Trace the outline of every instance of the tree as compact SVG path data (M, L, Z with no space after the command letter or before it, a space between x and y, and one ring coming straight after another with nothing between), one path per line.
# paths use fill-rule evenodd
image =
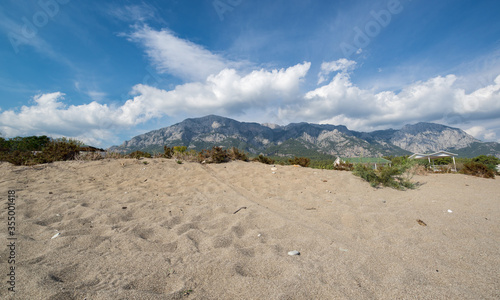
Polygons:
M500 159L492 155L487 156L485 155L481 155L472 159L473 162L484 164L488 169L494 172L498 171L497 170L496 168L500 163Z

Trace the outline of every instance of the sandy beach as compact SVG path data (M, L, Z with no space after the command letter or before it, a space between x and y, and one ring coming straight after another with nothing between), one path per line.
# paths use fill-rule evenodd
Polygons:
M415 190L401 191L388 188L375 189L361 179L347 172L277 165L274 171L270 165L240 161L222 164L177 163L167 159L119 159L115 160L59 162L29 167L0 163L0 188L3 203L7 203L9 189L16 192L15 206L15 293L8 291L9 255L6 204L1 211L0 251L1 299L326 299L500 299L500 179L485 179L457 174L432 174L413 178L422 184ZM287 255L292 250L300 251L300 255Z

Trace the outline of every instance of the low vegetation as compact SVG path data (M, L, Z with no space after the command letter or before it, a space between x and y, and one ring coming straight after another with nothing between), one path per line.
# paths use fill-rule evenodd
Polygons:
M137 159L144 158L150 158L153 156L149 153L140 151L134 151L126 156L126 158L133 158Z
M491 156L481 155L472 159L472 162L480 163L484 164L487 168L497 174L498 174L497 166L500 165L500 158L490 155Z
M348 162L340 161L339 163L333 166L334 171L335 170L342 171L352 171L354 169L354 165L353 164Z
M74 160L79 153L79 149L83 144L76 140L63 138L59 139L50 139L45 136L40 137L28 137L24 138L18 137L8 140L2 139L0 142L1 146L0 157L0 161L6 161L16 165L33 165L53 162L58 161Z
M292 165L298 165L304 167L308 167L310 164L310 159L305 157L294 157L293 159L289 159L289 163Z
M259 156L254 158L253 161L254 161L266 164L274 164L275 162L276 161L272 159L261 154Z
M377 187L381 185L387 187L389 187L401 190L408 189L414 189L417 185L411 181L412 177L415 175L413 167L416 163L407 159L399 163L388 166L379 167L379 169L374 169L373 167L362 164L356 164L353 170L353 174L360 177L369 182L372 187Z
M247 154L238 149L234 147L228 150L223 149L220 147L214 147L210 150L202 150L198 155L198 161L204 163L222 163L237 160L248 161L248 157Z
M464 164L463 168L460 171L460 173L484 178L495 178L495 172L491 169L485 164L480 162L472 161L469 162Z
M220 146L198 152L185 146L165 147L164 153L153 156L174 159L179 163L186 161L205 163L223 163L236 160L246 161L250 160L266 164L297 165L322 169L331 169L345 171L350 171L369 182L373 187L384 186L400 189L410 189L416 186L411 181L413 174L425 175L429 172L440 172L444 173L455 171L451 158L434 159L432 167L427 160L409 160L408 156L393 157L384 157L392 162L391 166L384 166L376 170L369 166L360 164L354 165L344 161L334 167L332 159L319 158L311 160L307 157L281 157L277 160L262 154L250 159L248 154L236 148L224 149ZM106 158L132 158L139 159L153 157L150 153L142 151L135 151L126 155L112 152L107 153L87 151L90 147L84 147L82 142L72 139L61 138L55 139L44 136L31 136L6 139L0 137L0 161L5 161L17 165L32 165L70 160L94 160ZM481 155L474 158L456 158L456 165L458 173L486 178L494 178L498 173L497 167L500 163L500 159L494 156Z

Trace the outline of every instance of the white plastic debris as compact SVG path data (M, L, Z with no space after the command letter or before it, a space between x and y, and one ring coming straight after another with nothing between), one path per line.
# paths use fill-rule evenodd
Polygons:
M448 209L447 211L448 213L452 213L452 210Z
M52 237L51 239L57 238L60 234L59 232L57 233L53 236Z
M339 250L344 252L348 252L348 249L340 248L339 246Z
M272 171L276 171L278 169L276 167L272 167L271 169Z
M292 256L296 255L300 255L300 252L295 250L291 251L290 252L289 250L288 255Z
M261 234L256 235L259 237L261 237Z

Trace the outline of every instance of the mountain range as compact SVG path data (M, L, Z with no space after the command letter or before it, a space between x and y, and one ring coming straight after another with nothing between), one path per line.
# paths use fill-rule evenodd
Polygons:
M404 126L400 129L391 129L368 132L361 132L350 130L345 126L337 125L302 123L293 123L285 126L244 122L240 122L232 119L214 115L210 115L199 118L191 118L170 126L138 135L118 146L111 147L107 150L123 153L127 153L138 150L154 153L163 153L163 146L186 146L197 151L204 149L209 149L214 146L235 147L255 155L262 154L269 156L291 156L324 157L336 156L349 157L376 157L392 155L405 155L415 153L425 153L443 150L456 153L461 157L474 157L480 155L494 155L500 158L500 144L493 142L482 142L460 129L433 123L420 123Z

